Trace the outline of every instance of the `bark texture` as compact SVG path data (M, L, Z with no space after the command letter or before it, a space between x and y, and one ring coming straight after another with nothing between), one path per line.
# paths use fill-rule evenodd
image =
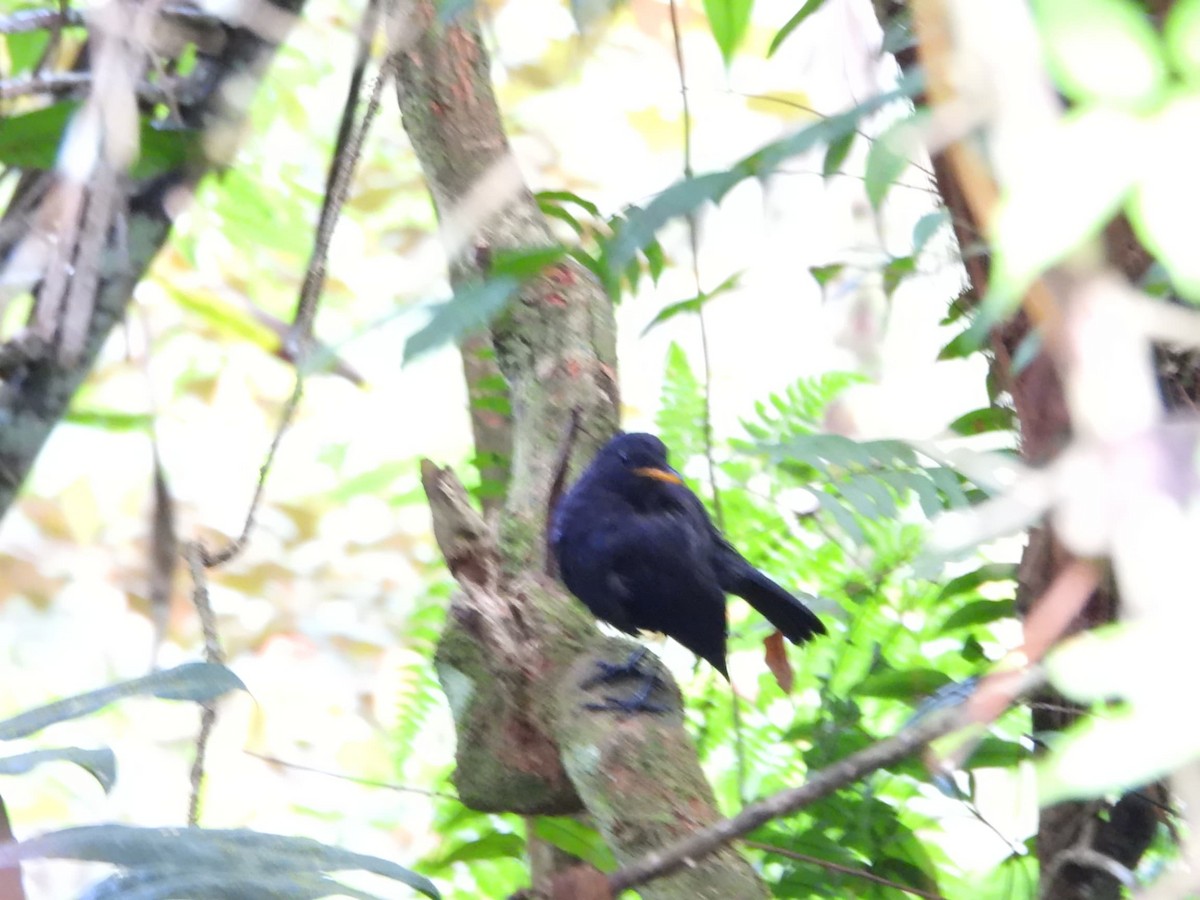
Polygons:
M615 331L610 301L589 272L565 261L527 283L491 327L491 343L511 399L511 474L496 529L475 511L454 474L427 462L423 475L440 547L462 590L453 600L435 662L458 729L455 781L461 800L477 809L527 814L589 813L623 864L719 818L680 715L618 717L584 708L590 698L578 686L599 660L620 660L630 651L630 642L601 636L587 612L548 573L547 526L554 484L563 464L564 436L578 432L568 464L576 472L618 426ZM424 170L451 253L451 276L457 283L486 273L488 261L497 251L550 244L550 230L511 157L489 77L489 62L475 19L464 13L449 23L439 22L432 1L406 2L398 29L398 98L407 132ZM740 855L728 850L641 889L646 898L752 898L766 896L761 882ZM533 886L548 896L586 875L545 872L546 884ZM466 346L468 379L476 365L476 340ZM664 670L665 682L678 711L678 693Z
M225 27L209 23L197 44L205 48L197 60L195 77L178 98L181 120L196 129L196 159L178 169L145 181L119 180L116 220L100 226L101 234L81 234L80 238L102 242L97 271L47 270L43 285L53 279L95 277L95 284L82 341L82 352L72 358L58 353L50 342L34 334L32 328L0 348L0 517L10 506L50 433L63 417L76 390L87 376L115 325L123 319L134 289L169 236L172 221L168 206L175 210L205 173L222 162L201 151L213 136L219 144L235 132L253 93L278 45L252 28ZM26 171L0 226L0 260L7 260L38 214L40 204L52 197L56 172ZM301 11L304 0L285 0L271 5L287 20Z

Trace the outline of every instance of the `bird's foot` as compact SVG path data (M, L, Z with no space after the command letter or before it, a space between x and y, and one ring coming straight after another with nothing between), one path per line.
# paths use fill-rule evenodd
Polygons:
M602 660L596 660L596 672L580 684L581 689L588 690L600 684L610 684L614 682L636 677L644 679L651 678L655 684L662 682L656 672L646 672L640 665L648 652L644 647L633 651L624 662L615 664Z
M604 661L597 661L597 672L580 684L581 689L586 691L598 685L639 677L643 682L636 691L627 697L605 696L603 703L587 703L584 708L593 711L607 711L630 715L641 712L664 713L669 708L649 700L656 688L664 684L656 668L645 670L640 666L647 653L646 648L637 648L623 663L615 664Z
M625 698L610 696L606 696L603 703L588 703L583 706L589 711L610 712L615 712L627 715L642 713L662 714L668 711L668 707L658 704L649 702L640 691L634 695Z

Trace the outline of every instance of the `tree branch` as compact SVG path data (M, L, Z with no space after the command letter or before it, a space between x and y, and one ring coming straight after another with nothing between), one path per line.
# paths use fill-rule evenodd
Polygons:
M695 833L664 850L650 854L610 876L609 885L614 894L672 873L686 866L693 866L704 857L772 820L793 814L876 771L900 761L931 742L975 721L970 705L964 703L956 707L940 709L906 727L892 737L881 741L811 775L804 785L783 791L746 807L737 815ZM1042 675L1039 669L1029 669L1024 675L1020 693L1025 694L1041 683Z
M0 516L8 508L49 434L65 412L74 393L89 372L114 326L122 319L134 289L171 232L171 212L215 162L200 158L151 180L128 184L116 206L130 210L125 228L115 228L102 252L91 314L83 331L81 355L72 365L48 351L25 360L5 374L0 395ZM215 128L222 128L245 113L243 107L233 108L224 98L246 93L220 90L230 80L248 83L259 81L277 46L252 29L230 29L220 57L212 61L215 88L206 92L190 112ZM11 240L28 234L27 222L38 214L36 207L26 208L23 201L34 197L39 204L52 197L56 176L54 172L28 172L0 226L0 256L7 264L16 251ZM304 0L289 0L275 7L290 17L302 7Z

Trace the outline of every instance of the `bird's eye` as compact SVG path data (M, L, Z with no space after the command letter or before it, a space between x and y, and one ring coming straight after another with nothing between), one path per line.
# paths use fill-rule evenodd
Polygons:
M629 455L626 451L621 451L619 454L619 458L621 462L624 466L628 466L632 463Z

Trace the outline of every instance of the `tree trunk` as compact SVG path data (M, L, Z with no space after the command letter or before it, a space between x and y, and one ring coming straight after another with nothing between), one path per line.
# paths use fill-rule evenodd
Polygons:
M588 812L622 864L715 821L719 816L680 713L678 691L662 669L674 713L621 718L585 709L589 698L578 686L600 660L624 659L630 642L600 636L587 612L548 575L547 521L568 435L579 433L569 466L576 472L617 427L615 330L610 301L590 273L572 262L561 262L526 284L491 327L491 342L511 400L511 470L497 533L474 510L453 473L427 463L423 474L438 543L462 590L453 600L436 659L438 673L458 729L455 780L461 801L476 809L534 815ZM404 3L402 33L415 36L399 50L398 93L404 123L425 173L450 250L453 281L483 276L495 251L551 244L550 230L512 160L489 78L489 60L473 16L465 11L445 25L431 0ZM646 898L764 898L766 892L750 865L730 849L642 889ZM555 874L538 867L552 884Z
M1061 900L1120 900L1121 884L1109 872L1064 861L1065 855L1083 846L1096 850L1133 869L1145 852L1158 824L1155 804L1144 791L1134 791L1114 802L1065 802L1041 809L1036 844L1043 882L1040 895ZM1013 371L1012 358L1033 329L1023 312L993 331L990 340L989 377L1009 392L1016 412L1021 454L1027 463L1037 466L1051 461L1070 438L1071 426L1062 386L1051 358L1044 351L1018 373ZM1048 590L1069 558L1048 524L1032 530L1019 567L1016 607L1022 614ZM951 220L959 247L977 247L985 229L976 219L947 156L938 153L932 160L936 187ZM1122 217L1109 226L1104 237L1110 261L1135 284L1149 267L1150 256L1138 242ZM1080 717L1081 709L1049 687L1032 700L1032 723L1035 736L1061 731ZM1071 633L1115 621L1120 605L1112 581L1108 578L1094 593L1070 629ZM974 252L964 263L968 276L968 301L976 305L987 292L990 264L988 255ZM1175 366L1160 366L1160 383L1167 398L1197 396L1179 373L1193 374L1195 367L1175 359ZM908 4L878 0L873 5L884 29L895 16L908 15ZM910 47L896 53L901 69L908 71L918 64L918 48Z

